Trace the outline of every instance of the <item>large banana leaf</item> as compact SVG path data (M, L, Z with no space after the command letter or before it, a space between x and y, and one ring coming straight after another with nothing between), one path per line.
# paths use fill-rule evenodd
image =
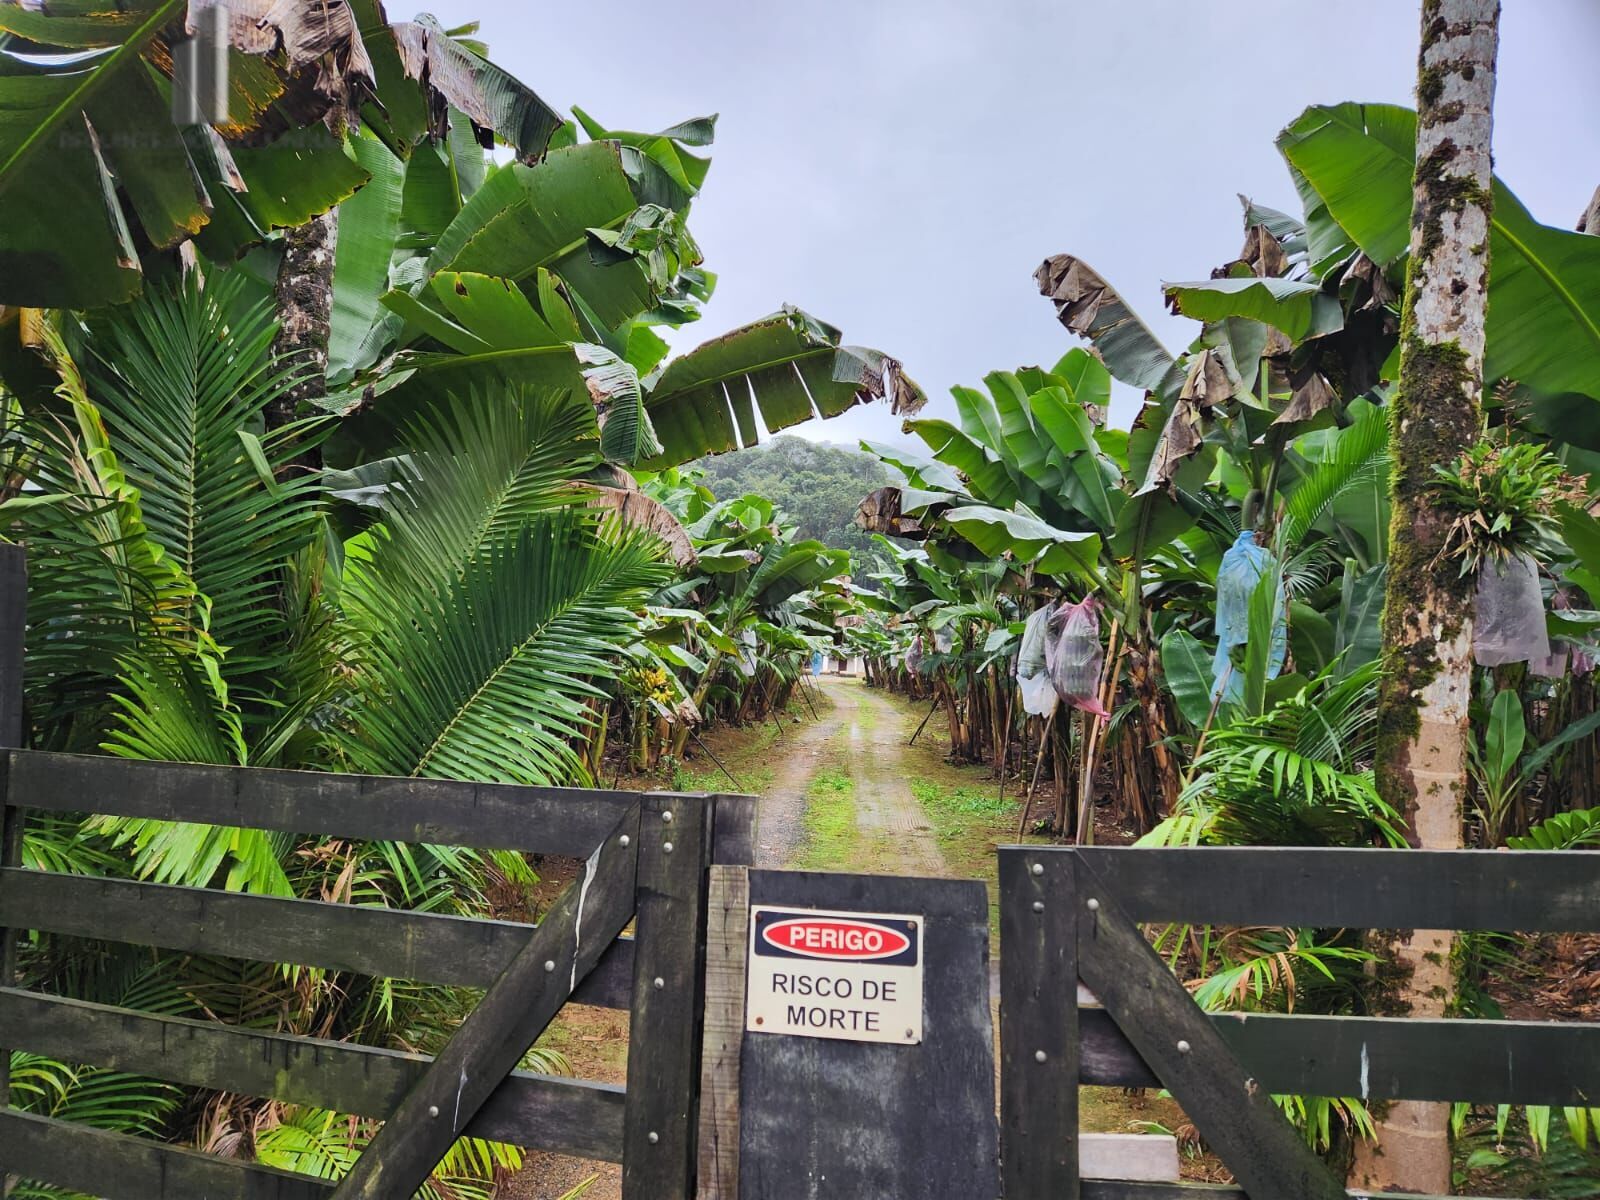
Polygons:
M374 166L382 170L385 195L367 203L382 210L391 202L393 167L359 148L354 159L322 122L336 104L361 113L394 156L404 157L427 129L456 141L492 131L530 160L543 152L563 118L523 85L438 28L431 18L390 28L376 0L236 0L229 24L229 121L217 128L178 129L169 116L171 46L186 36L184 0L129 0L120 4L0 4L0 35L22 40L0 47L0 197L8 217L0 227L0 302L34 306L91 306L127 298L141 287L139 249L144 242L163 249L197 236L210 257L228 259L275 227L296 226L352 196ZM362 274L361 303L371 308L371 269ZM341 343L335 365L346 369L351 346ZM363 241L362 253L375 262L384 256Z
M669 193L660 200L673 208L681 207L696 195L703 185L710 163L709 158L691 153L685 147L710 145L714 138L716 115L692 119L653 134L607 129L578 106L573 106L573 113L590 138L597 140L609 139L634 147L670 181Z
M1294 342L1335 332L1343 327L1343 314L1338 298L1324 293L1319 283L1287 278L1224 278L1188 283L1166 283L1162 289L1178 313L1205 322L1218 322L1230 317L1249 318L1278 328Z
M134 293L140 285L138 261L125 210L116 195L113 171L87 111L155 113L159 120L152 132L152 157L188 161L177 129L172 127L141 54L165 26L184 12L184 0L161 0L95 20L93 14L79 13L53 18L23 5L0 5L0 31L26 38L57 54L78 51L65 59L0 48L0 199L7 217L0 225L0 302L41 307L120 300ZM151 231L157 245L170 242L170 224Z
M1577 393L1600 400L1600 238L1538 224L1509 188L1495 179L1491 228L1486 377L1511 379L1547 396ZM1388 265L1403 257L1409 244L1415 150L1415 114L1398 106L1347 104L1311 107L1279 135L1278 147L1334 223L1375 262ZM1308 220L1315 245L1318 234L1317 213Z
M352 279L351 323L339 346L360 348L340 361L343 369L366 364L375 338L390 336L417 346L400 357L388 390L342 434L342 440L371 450L391 447L397 429L420 414L467 393L535 387L583 388L583 374L573 344L604 341L612 328L651 308L660 291L649 258L595 243L595 234L621 230L642 211L623 157L639 153L610 141L558 148L536 164L511 163L494 172L464 203L429 147L419 147L408 166L398 223L388 205L373 213L362 229L382 239L409 229L432 243L425 262L389 263L390 286L379 301L401 328L382 318L369 321L362 278ZM375 253L366 278L377 277Z
M1181 714L1196 730L1206 726L1212 707L1212 654L1188 630L1175 625L1163 637L1160 644L1160 658L1163 677Z
M930 447L936 459L958 470L976 497L997 508L1010 508L1023 496L1017 479L998 452L942 419L928 418L906 422L907 431L915 433Z
M407 181L407 166L372 134L351 138L353 155L371 177L368 183L340 207L340 234L335 244L335 262L326 374L333 383L345 382L357 369L374 364L398 323L382 305L382 297L389 291L391 272L397 253ZM423 149L418 156L419 163L428 152Z
M1384 603L1386 564L1381 563L1360 573L1348 570L1342 578L1342 598L1335 630L1335 652L1341 655L1338 674L1345 676L1361 665L1376 661L1382 653L1382 612Z
M967 491L967 483L947 465L918 455L896 446L862 440L859 444L861 449L900 471L915 488L930 492L947 493L975 500Z
M434 17L422 13L414 22L398 24L388 31L398 45L405 72L412 80L425 80L436 97L434 108L443 110L442 102L466 115L477 129L494 133L515 148L528 161L542 154L563 122L562 116L511 74L488 61L464 43L448 36Z
M663 453L643 464L655 469L758 443L757 408L766 431L775 432L814 417L831 418L858 404L888 397L894 414L915 413L927 399L919 387L901 372L899 362L873 349L840 345L840 331L792 307L703 344L669 362L651 392L646 405Z
M1020 564L1032 564L1038 572L1055 576L1075 576L1093 582L1097 581L1096 565L1102 541L1096 534L1060 530L1025 514L982 505L953 508L945 512L939 519L992 559L1009 552Z
M1167 350L1110 284L1087 264L1072 255L1061 254L1050 257L1034 272L1041 293L1054 303L1059 321L1071 332L1091 339L1112 374L1134 387L1165 393L1182 384L1182 373Z
M207 129L186 137L169 116L170 44L183 36L183 0L139 0L122 7L0 5L0 33L24 40L0 48L0 199L8 217L0 227L0 302L43 307L88 306L126 299L142 284L135 227L155 247L169 247L207 227L219 207L235 226L225 249L274 225L298 224L350 195L367 177L326 131L308 128L300 145L241 145L235 153ZM229 135L266 142L282 131L283 114L319 102L322 108L302 114L308 126L320 118L328 100L311 89L291 44L284 53L293 66L269 67L263 58L235 52ZM360 76L362 55L352 58L351 77ZM286 23L293 7L271 14ZM268 33L247 23L257 41Z
M752 575L744 591L756 611L769 612L797 593L815 586L830 578L848 573L850 566L849 551L831 548L814 538L791 543L773 542Z
M608 257L603 263L591 251L591 230L618 230L640 207L623 158L638 153L615 142L601 141L556 149L537 164L511 163L499 169L485 181L438 240L429 260L429 272L448 270L486 274L517 281L531 280L542 267L555 273L584 301L606 331L648 309L654 300L647 267L635 256Z

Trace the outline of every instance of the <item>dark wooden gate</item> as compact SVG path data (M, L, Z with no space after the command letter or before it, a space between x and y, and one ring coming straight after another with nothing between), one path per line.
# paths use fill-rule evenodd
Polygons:
M703 943L709 864L751 862L755 802L750 797L541 788L152 762L0 749L0 1192L8 1174L115 1200L405 1200L462 1134L621 1164L628 1200L686 1200L692 1194L700 1055ZM583 869L537 925L54 873L22 865L28 812L101 814L344 838L540 853L582 859ZM16 939L26 930L483 990L481 1002L434 1060L386 1049L279 1034L100 1005L15 987ZM5 1108L12 1050L385 1121L351 1173L338 1184ZM521 1072L516 1066L568 999L631 1013L627 1088ZM20 548L0 545L0 748L20 742L23 570Z
M0 1111L0 1171L116 1200L337 1197L408 1198L461 1134L623 1164L626 1195L644 1200L691 1195L701 987L699 970L708 864L749 859L749 798L552 789L144 762L12 750L0 757L11 852L0 874L0 926L392 978L487 990L436 1060L372 1047L262 1032L137 1012L0 986L0 1045L172 1081L386 1120L348 1178L334 1184L16 1111ZM17 865L22 822L27 811L94 813L378 840L525 851L583 858L584 870L534 925L50 873ZM517 1072L519 1061L568 999L631 1012L628 1088ZM618 937L634 921L635 937Z
M1204 1013L1150 947L1138 924L1174 922L1368 929L1600 931L1600 855L1584 852L1323 850L1206 848L1177 850L1010 847L1000 850L1002 977L1002 1154L1006 1200L1229 1200L1329 1200L1346 1196L1342 1183L1310 1152L1270 1099L1273 1094L1586 1106L1600 1103L1600 1026L1560 1023ZM1165 1086L1240 1183L1233 1190L1079 1179L1078 1085ZM1080 979L1104 1007L1080 1009L1076 996Z

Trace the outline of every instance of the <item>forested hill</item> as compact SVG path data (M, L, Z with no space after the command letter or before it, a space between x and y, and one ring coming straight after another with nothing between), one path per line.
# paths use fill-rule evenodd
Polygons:
M799 537L814 537L831 546L849 549L857 556L857 569L870 561L871 536L854 526L853 517L860 500L869 492L891 481L884 464L863 452L832 445L814 443L795 436L779 436L762 446L702 459L692 465L704 473L703 481L719 499L750 493L766 496L799 525Z

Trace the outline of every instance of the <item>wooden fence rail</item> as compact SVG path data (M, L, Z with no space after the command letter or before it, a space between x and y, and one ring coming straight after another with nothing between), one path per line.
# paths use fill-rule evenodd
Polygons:
M28 809L214 823L225 821L296 832L332 824L344 838L453 837L499 847L570 853L604 821L579 878L537 925L59 874L11 865L0 869L0 930L24 930L473 988L487 995L438 1058L141 1012L24 990L0 978L0 1061L17 1049L166 1080L386 1120L384 1130L341 1188L340 1196L397 1196L395 1176L423 1178L459 1135L625 1164L629 1197L686 1197L691 1193L698 1059L699 957L709 865L715 857L747 864L753 849L753 802L749 797L575 791L568 806L562 789L530 789L522 812L516 788L138 762L11 750L0 756L0 810L17 846ZM41 1180L118 1200L190 1197L293 1197L331 1194L332 1184L0 1109L0 1174ZM631 1011L630 1088L543 1076L515 1069L531 1043L568 999ZM637 918L637 937L618 936Z
M1203 848L1175 850L1006 846L1000 850L1002 966L1002 1159L1006 1200L1201 1200L1215 1198L1344 1197L1344 1186L1314 1157L1269 1099L1276 1094L1580 1106L1600 1106L1600 1025L1555 1022L1419 1020L1349 1016L1203 1013L1138 930L1145 923L1543 931L1600 931L1600 860L1594 853ZM1077 1155L1078 1085L1166 1086L1239 1181L1238 1189L1080 1180ZM1078 1007L1080 979L1104 1007Z

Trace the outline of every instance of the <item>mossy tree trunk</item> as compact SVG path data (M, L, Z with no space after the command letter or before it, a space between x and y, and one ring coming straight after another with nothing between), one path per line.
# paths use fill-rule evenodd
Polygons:
M1488 277L1492 122L1499 0L1423 0L1418 81L1418 141L1408 279L1403 311L1401 376L1390 414L1393 459L1391 548L1383 629L1387 672L1381 691L1377 774L1380 791L1404 816L1409 842L1418 847L1451 848L1461 846L1471 677L1473 582L1442 554L1452 515L1437 503L1434 467L1454 460L1480 436ZM1379 1117L1380 1146L1360 1148L1353 1168L1354 1184L1375 1189L1448 1195L1451 1177L1446 1104L1398 1102ZM1451 932L1417 930L1392 933L1379 944L1390 1012L1440 1016L1454 999Z

